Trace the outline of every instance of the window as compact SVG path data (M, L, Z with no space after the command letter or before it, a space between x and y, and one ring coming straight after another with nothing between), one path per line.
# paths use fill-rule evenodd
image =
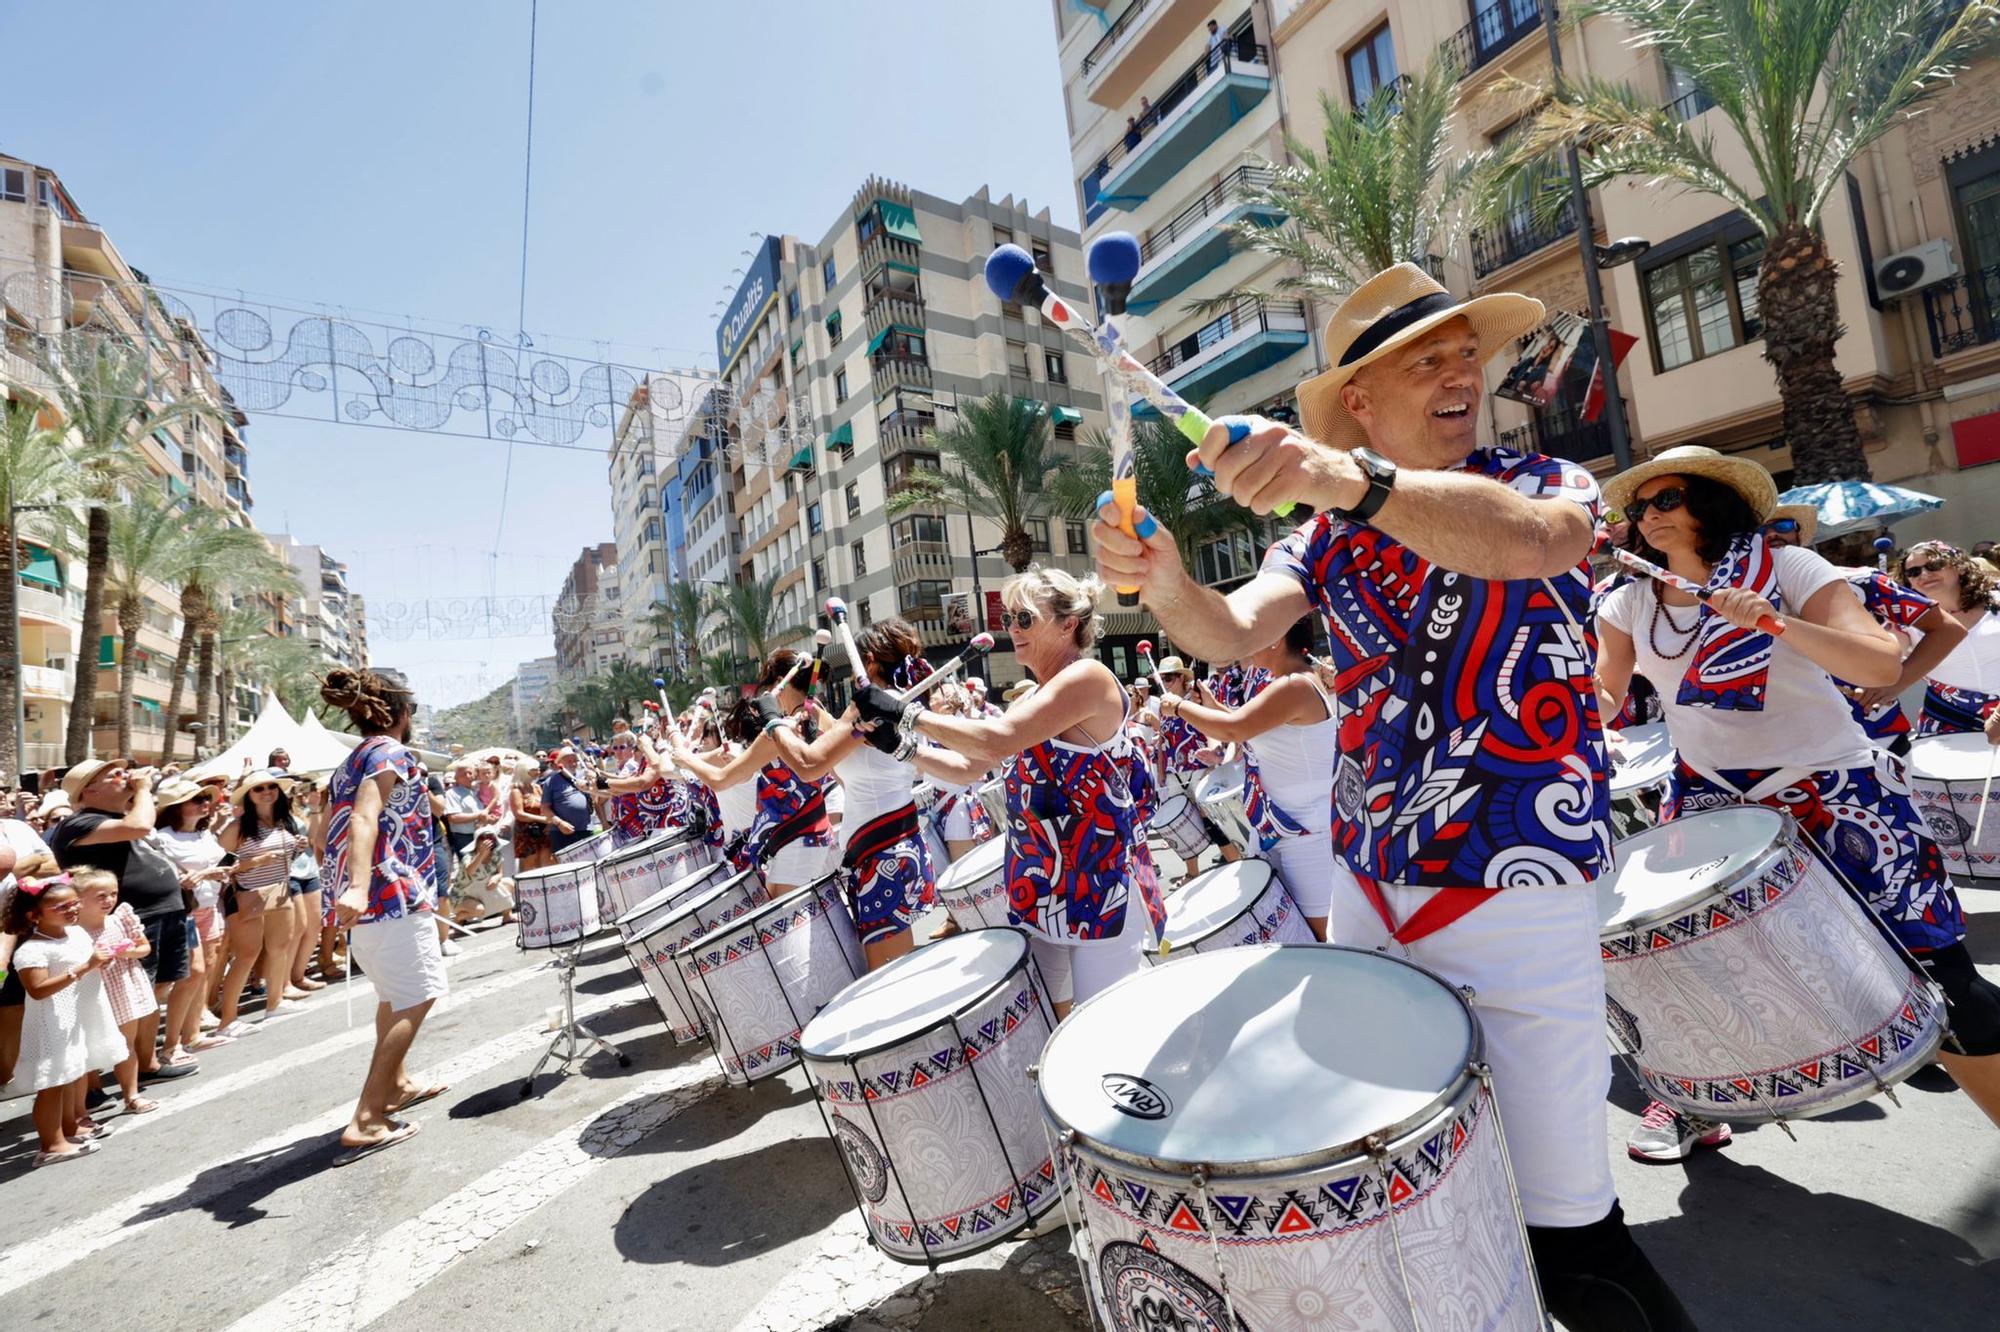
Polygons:
M837 347L842 335L842 315L837 309L826 317L825 325L829 340L830 348Z
M1055 441L1073 443L1077 438L1077 427L1075 422L1064 419L1056 421L1053 426L1052 434Z
M1995 302L1993 268L2000 263L2000 147L1990 146L1946 164L1947 179L1952 195L1952 205L1964 267L1972 278L1967 287L1981 318L1990 315Z
M1087 554L1087 545L1086 524L1078 520L1069 520L1064 523L1068 554Z
M944 598L950 595L952 585L946 580L915 580L898 585L899 605L904 612L941 610Z
M1394 82L1397 73L1390 25L1385 21L1358 45L1348 50L1344 56L1352 105L1358 108L1366 105L1378 90Z
M1759 336L1762 329L1757 300L1757 279L1764 243L1759 233L1740 234L1749 224L1736 218L1734 239L1722 238L1654 264L1641 273L1656 368L1660 373L1729 350Z
M861 510L861 502L859 494L858 482L850 482L845 488L844 492L847 515L850 520L859 517Z
M801 370L805 354L805 346L802 336L799 341L795 342L791 348L790 359L791 367L795 374Z
M827 583L824 559L820 557L814 557L811 562L811 591L816 597L824 593Z
M808 505L807 516L809 535L820 535L823 528L823 510L820 502L816 501Z
M844 402L848 395L848 378L845 369L837 372L835 378L835 401L836 405Z
M995 225L993 244L996 249L1004 245L1013 244L1015 238L1011 229Z
M1201 582L1213 586L1229 583L1253 575L1258 569L1256 542L1248 532L1238 532L1204 542L1197 550L1196 575Z
M1046 378L1051 384L1067 384L1066 364L1063 351L1044 349L1044 359Z
M1032 550L1036 553L1050 553L1050 528L1048 520L1043 518L1028 518L1023 523L1024 530L1030 541Z
M800 313L800 298L797 290L793 288L786 291L785 295L786 313L788 320L796 320Z
M849 430L844 436L837 434L829 441L835 445L835 450L841 462L851 462L854 455L854 445L850 426Z
M830 255L824 261L822 270L825 288L830 292L835 285L837 277L836 262L834 256Z
M850 554L854 575L858 578L866 574L867 566L865 547L865 540L856 540L850 544Z
M945 519L939 515L912 515L897 521L891 528L892 544L898 547L920 541L942 544L946 541Z
M1031 240L1032 257L1036 268L1046 274L1053 274L1053 264L1051 251L1047 242L1039 239Z
M7 168L0 175L0 199L24 203L27 199L26 173L23 169Z
M1007 342L1006 346L1007 370L1010 375L1025 379L1030 377L1029 348L1023 343Z
M1109 167L1101 162L1079 180L1079 190L1082 198L1084 218L1086 225L1096 220L1108 207L1100 198L1100 184Z

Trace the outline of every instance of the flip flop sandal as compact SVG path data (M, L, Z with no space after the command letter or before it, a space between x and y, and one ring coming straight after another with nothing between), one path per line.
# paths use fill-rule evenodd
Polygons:
M439 1097L450 1089L450 1084L436 1084L417 1092L407 1099L390 1108L389 1113L393 1115Z
M33 1169L61 1163L95 1153L99 1149L95 1141L86 1141L79 1144L75 1151L62 1153L38 1151L33 1160Z
M125 1115L141 1115L159 1109L159 1103L144 1097L139 1097L125 1103Z
M415 1136L421 1129L421 1123L412 1121L398 1123L390 1133L382 1138L364 1145L349 1147L344 1146L332 1163L336 1168L353 1164Z

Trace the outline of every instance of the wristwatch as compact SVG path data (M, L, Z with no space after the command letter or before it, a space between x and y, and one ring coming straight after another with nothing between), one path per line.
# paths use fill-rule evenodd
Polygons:
M1366 446L1349 450L1349 455L1359 466L1368 482L1368 490L1357 504L1346 510L1335 509L1336 514L1349 521L1363 523L1370 522L1379 511L1393 489L1397 474L1397 467L1393 462Z

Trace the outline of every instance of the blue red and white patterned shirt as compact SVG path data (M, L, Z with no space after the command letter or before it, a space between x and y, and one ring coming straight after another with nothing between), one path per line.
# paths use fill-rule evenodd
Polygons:
M433 910L436 904L436 856L430 800L414 752L387 736L373 736L359 744L331 777L326 888L335 899L351 884L348 857L351 821L355 796L362 784L387 772L396 782L379 816L367 907L356 923L399 918L410 912Z
M1320 513L1269 550L1262 569L1296 579L1329 626L1341 731L1332 802L1334 843L1353 873L1383 882L1444 887L1485 887L1588 882L1610 865L1611 838L1604 744L1593 684L1595 642L1578 627L1589 623L1592 586L1587 561L1550 580L1490 581L1442 570L1375 528ZM1563 460L1480 448L1458 470L1491 478L1530 498L1575 501L1596 521L1602 498L1589 471Z
M1860 597L1866 610L1881 624L1894 630L1909 629L1938 604L1925 595L1901 584L1882 572L1870 569L1845 570L1848 583ZM1858 701L1851 701L1853 714L1871 740L1889 739L1910 732L1911 724L1898 701L1893 700L1871 711ZM1844 688L1852 688L1846 682L1835 679Z

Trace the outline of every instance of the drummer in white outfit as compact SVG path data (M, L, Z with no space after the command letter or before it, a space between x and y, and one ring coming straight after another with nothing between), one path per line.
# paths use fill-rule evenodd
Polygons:
M719 789L711 788L697 776L688 781L711 791L721 817L723 846L733 862L755 819L756 811L756 791L754 782L742 782ZM692 751L706 762L726 766L739 757L759 733L755 717L745 711L743 728L747 733L725 738L722 722L710 715L703 720ZM679 731L668 729L664 733L670 744L680 739Z
M1333 769L1339 750L1338 721L1310 666L1313 623L1309 616L1296 622L1281 641L1248 658L1253 663L1276 678L1243 707L1219 710L1171 693L1162 701L1165 716L1181 718L1209 739L1241 743L1253 755L1264 800L1277 807L1270 818L1280 835L1266 852L1318 940L1326 941L1329 904L1337 882L1352 889L1352 874L1334 855L1329 811Z

